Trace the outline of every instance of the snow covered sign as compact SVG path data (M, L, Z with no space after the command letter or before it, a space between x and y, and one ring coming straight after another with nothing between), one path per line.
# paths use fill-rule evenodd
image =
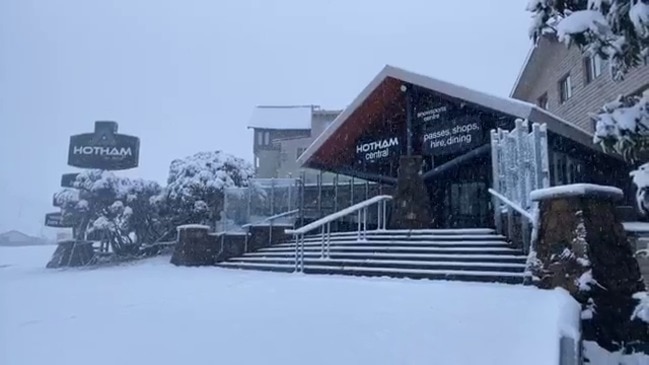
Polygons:
M68 156L68 165L83 168L92 168L106 170L121 170L133 168L138 166L139 154L139 138L117 133L118 123L111 121L97 121L95 124L95 132L70 136L70 140Z
M61 212L56 212L52 213L49 213L45 215L45 226L57 228L69 228L73 226L69 224L68 224L63 220L63 216Z

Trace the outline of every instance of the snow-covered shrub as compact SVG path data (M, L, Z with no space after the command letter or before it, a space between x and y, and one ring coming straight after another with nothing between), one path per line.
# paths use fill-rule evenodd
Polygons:
M212 152L201 152L185 158L172 161L166 186L161 195L153 200L172 226L190 223L204 224L212 226L218 219L223 208L224 192L227 188L248 186L254 174L254 169L252 165L244 160L219 151Z
M80 173L73 183L73 188L66 188L55 194L56 203L61 207L64 218L73 223L80 237L84 237L88 234L92 234L108 241L116 252L133 251L142 243L149 243L153 241L159 236L160 222L155 209L151 202L151 198L160 194L161 188L157 183L150 181L120 177L111 172L99 170L87 170Z

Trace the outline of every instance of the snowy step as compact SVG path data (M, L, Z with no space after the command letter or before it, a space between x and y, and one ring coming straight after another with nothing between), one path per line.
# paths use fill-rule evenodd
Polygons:
M494 248L457 247L421 247L399 246L398 245L388 246L358 245L339 246L331 245L330 252L364 252L369 254L373 253L382 252L388 253L392 252L413 253L470 253L497 254L501 253L510 254L520 253L518 250L506 247ZM295 252L295 246L287 246L285 247L271 247L258 250L257 252ZM322 251L320 246L305 246L303 251L318 252Z
M360 245L383 246L398 246L421 247L474 247L478 248L501 247L512 247L505 241L494 240L492 241L410 241L403 240L381 241L372 240L368 241L348 240L331 240L331 245L342 246ZM323 243L321 239L317 241L309 242L304 242L305 247L320 247ZM275 245L271 247L294 247L296 242L289 242Z
M332 258L326 259L305 257L305 265L328 266L338 266L345 267L352 266L359 267L392 268L419 269L485 271L495 270L506 272L524 272L526 264L514 263L471 262L447 261L443 262L425 261L392 260L352 259L340 259ZM247 257L243 257L231 260L231 262L261 263L284 264L295 262L295 258L285 257L281 258Z
M401 229L373 230L368 230L366 235L390 235L405 236L432 235L493 235L496 233L494 229L488 228L469 228L465 229L417 229L413 230ZM354 236L359 233L356 231L347 231L343 232L332 232L331 236ZM321 231L315 230L314 233L308 234L307 236L319 235Z
M506 237L499 235L492 234L482 235L418 235L414 236L400 235L375 234L373 235L368 235L366 239L370 241L383 240L398 240L421 241L471 241L494 240L506 240ZM357 234L343 235L333 235L332 233L331 240L357 240L359 239ZM304 241L307 242L314 242L323 240L321 234L315 235L305 236ZM294 238L289 235L287 241L294 241Z
M380 268L347 266L343 267L312 265L305 265L304 269L304 273L309 274L334 274L364 276L384 276L402 278L448 280L492 282L498 282L516 284L522 284L525 278L525 273L520 273L504 272L495 270L491 271L436 270L414 269L402 269ZM217 265L224 268L247 269L272 271L293 272L295 267L294 264L242 263L244 262L225 262Z
M507 255L501 254L497 255L481 254L449 254L393 253L373 253L369 255L366 253L338 253L332 251L330 257L338 259L347 259L370 258L374 260L379 260L383 259L388 260L428 261L452 261L475 262L499 262L526 263L527 257L521 254L517 255ZM244 257L267 257L272 258L281 257L294 258L296 252L255 252L246 254ZM316 258L322 257L320 252L305 251L305 258L309 257Z

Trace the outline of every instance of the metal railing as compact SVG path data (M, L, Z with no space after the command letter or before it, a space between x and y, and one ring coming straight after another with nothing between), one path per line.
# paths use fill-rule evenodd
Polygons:
M393 196L385 195L379 195L356 204L324 217L300 228L293 230L287 230L286 233L294 235L295 243L295 272L303 272L304 266L304 238L306 234L317 229L321 229L321 258L330 258L331 236L331 223L346 216L353 214L357 214L357 239L360 241L367 239L368 210L372 205L377 205L377 230L385 230L387 227L387 201L391 200Z
M276 220L290 216L294 216L300 213L300 209L295 209L288 211L273 215L274 216L267 217L254 223L249 223L241 226L245 233L244 250L246 252L248 252L248 247L249 231L247 231L248 227L262 225L265 223L269 223L268 228L269 226L268 243L269 245L272 244L272 235L273 224ZM225 236L226 230L221 233L221 242L222 244ZM223 244L221 246L221 251L223 248Z
M491 195L505 204L508 208L508 230L507 234L511 236L513 229L513 222L511 209L515 210L531 224L534 229L536 222L533 215L518 204L512 201L503 195L491 188L487 189ZM529 231L527 223L525 220L521 220L521 235L524 253L529 253L530 246L532 243L532 236ZM498 204L494 206L494 210L500 212L500 205ZM497 216L501 216L498 213ZM511 239L513 237L507 237Z

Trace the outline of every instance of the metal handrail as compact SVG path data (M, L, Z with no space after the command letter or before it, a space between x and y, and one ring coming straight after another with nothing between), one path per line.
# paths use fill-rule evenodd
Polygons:
M281 213L265 218L264 219L254 223L249 223L241 226L241 228L245 228L256 225L260 225L260 224L268 222L272 223L274 220L297 214L300 212L300 209L295 209L293 210Z
M491 188L488 189L488 190L490 194L491 194L497 198L501 201L515 210L530 221L530 223L534 223L534 219L532 215L527 211L519 205L513 202L501 194Z
M523 217L527 219L534 229L536 228L537 222L532 214L526 210L520 205L512 201L503 195L489 187L488 192L511 208L518 212ZM521 221L521 235L524 253L528 254L534 243L533 233L529 235L528 227L524 221ZM508 230L507 234L511 240L512 232L513 222L511 213L509 216ZM498 207L494 206L494 209L501 209Z
M292 234L295 239L295 272L302 272L304 268L304 238L305 234L320 228L322 237L321 248L321 258L330 258L331 228L331 223L350 214L357 213L358 240L366 240L367 236L367 214L368 208L375 204L377 205L377 230L385 230L387 227L387 201L392 200L394 197L387 195L379 195L331 214L295 230L287 230L285 234Z

